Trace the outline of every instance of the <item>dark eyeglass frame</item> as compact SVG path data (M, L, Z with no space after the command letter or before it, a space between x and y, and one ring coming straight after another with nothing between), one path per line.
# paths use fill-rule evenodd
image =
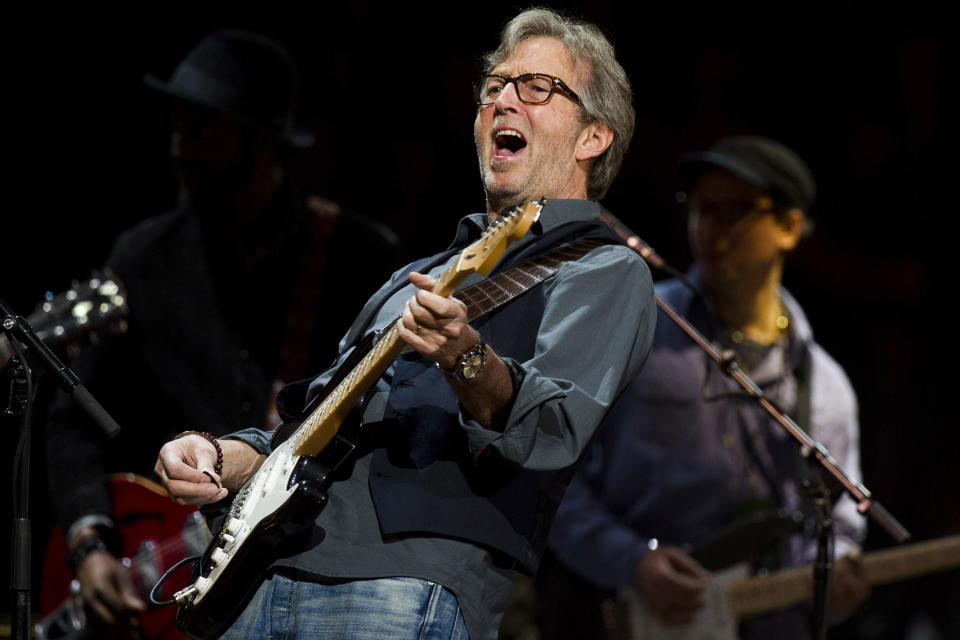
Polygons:
M558 77L542 73L527 73L514 77L509 77L503 74L490 74L481 77L475 84L475 99L478 105L485 106L495 103L496 98L485 103L481 91L486 80L490 78L497 78L504 81L503 89L509 84L513 82L518 99L525 104L531 104L540 105L549 102L553 94L558 91L564 94L578 105L582 106L582 100L571 88ZM543 101L530 101L521 97L520 82L533 77L549 79L551 90Z
M759 197L752 201L748 200L729 201L721 203L709 203L704 207L697 197L687 196L684 203L688 214L714 219L726 225L739 223L756 215L772 214L776 215L779 213L770 197L763 196Z

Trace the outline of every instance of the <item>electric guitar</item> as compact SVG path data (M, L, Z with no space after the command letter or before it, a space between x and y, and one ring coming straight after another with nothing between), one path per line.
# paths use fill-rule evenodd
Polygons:
M749 576L746 565L737 565L714 575L703 596L704 606L691 625L683 627L667 627L651 614L633 589L624 589L617 594L619 602L625 609L629 632L623 640L736 640L738 619L781 609L810 600L812 596L813 568L809 566L780 571L761 577ZM865 579L872 585L884 584L960 567L960 535L956 535L865 553L861 559Z
M221 526L200 560L198 575L193 583L175 594L178 624L187 635L198 640L218 637L241 612L258 586L280 540L306 530L314 521L326 502L326 491L331 476L351 455L354 443L339 433L341 425L366 391L402 352L404 346L395 323L377 333L365 355L357 348L327 387L323 400L282 444L276 447L258 470L237 493ZM539 215L544 201L526 203L497 218L479 240L467 247L437 280L432 293L449 297L468 274L487 274L504 253L508 244L524 235Z
M149 479L133 474L112 474L109 479L116 529L122 541L122 562L129 570L132 581L142 599L147 603L149 591L163 573L184 557L199 554L210 541L211 535L203 518L195 507L180 506L173 502L162 487ZM49 640L73 635L86 628L86 617L74 575L65 562L67 551L62 530L55 528L50 537L44 559L40 608L41 620L35 625L34 634L38 640ZM174 612L168 608L150 607L139 616L142 637L158 640L183 640L183 635L177 630ZM185 586L191 577L188 570L178 573L171 577L170 589Z

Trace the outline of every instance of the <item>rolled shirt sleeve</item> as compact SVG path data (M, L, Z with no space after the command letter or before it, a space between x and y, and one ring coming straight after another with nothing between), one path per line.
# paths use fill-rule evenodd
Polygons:
M461 410L460 420L475 458L492 446L505 459L529 470L563 469L575 463L591 439L597 426L616 397L640 368L651 347L656 318L651 275L645 263L626 247L611 245L596 249L577 261L564 264L554 277L544 283L545 308L538 334L534 356L525 363L503 358L513 375L516 394L503 432L496 432L485 428Z

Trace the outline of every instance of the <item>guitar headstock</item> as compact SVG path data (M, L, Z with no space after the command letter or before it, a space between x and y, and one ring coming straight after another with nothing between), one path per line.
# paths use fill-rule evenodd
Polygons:
M127 329L125 319L128 314L126 291L122 283L109 270L101 272L95 270L87 281L73 281L70 288L55 295L51 291L26 320L38 337L53 348L62 346L68 349L78 349L81 342L95 339L103 329L121 333Z
M542 199L518 205L504 212L486 229L480 239L473 243L462 252L456 264L456 271L464 276L470 273L487 274L502 256L509 244L523 237L538 218L546 201L543 197Z

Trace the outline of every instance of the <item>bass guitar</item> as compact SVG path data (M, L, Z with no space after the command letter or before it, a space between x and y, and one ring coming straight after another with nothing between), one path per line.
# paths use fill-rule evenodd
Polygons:
M309 527L325 504L331 475L350 457L354 447L353 442L339 434L340 427L367 390L401 353L404 346L395 323L377 334L365 355L357 348L329 385L321 402L283 443L278 445L258 470L237 493L219 530L202 556L195 581L175 594L178 625L189 637L200 640L218 637L241 612L257 588L280 541ZM499 217L484 233L480 239L466 248L437 280L433 293L449 297L467 275L488 273L504 253L508 244L522 237L539 216L544 201L526 203Z

